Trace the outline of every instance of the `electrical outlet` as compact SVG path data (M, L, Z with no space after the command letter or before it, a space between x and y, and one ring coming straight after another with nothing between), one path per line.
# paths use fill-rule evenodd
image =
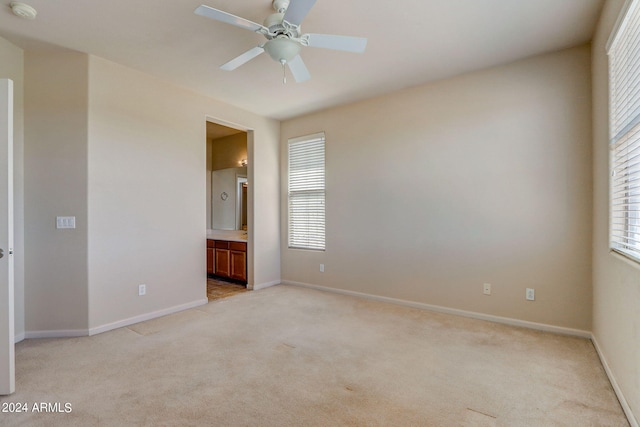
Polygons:
M138 288L138 294L139 296L143 296L146 295L146 285L144 284L140 284Z
M483 286L483 294L486 295L491 295L491 284L487 283L484 283Z
M320 272L323 272L324 274L325 268L324 264L320 264Z
M535 300L535 290L532 288L526 288L526 300L533 301Z

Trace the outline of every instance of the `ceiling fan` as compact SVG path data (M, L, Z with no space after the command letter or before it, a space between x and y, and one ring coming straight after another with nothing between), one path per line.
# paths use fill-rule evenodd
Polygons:
M223 70L232 71L266 51L270 57L281 64L284 72L284 65L288 66L295 80L300 83L307 80L311 77L307 68L299 54L303 46L337 50L358 53L364 52L367 42L367 38L345 36L318 34L302 34L300 25L302 21L314 5L317 0L273 0L272 5L276 13L269 15L262 25L208 6L202 5L195 9L195 14L213 19L261 34L267 39L265 43L252 48L221 66Z

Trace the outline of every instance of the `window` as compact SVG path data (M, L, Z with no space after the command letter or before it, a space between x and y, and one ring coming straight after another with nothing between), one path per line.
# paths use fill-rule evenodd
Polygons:
M611 157L610 222L610 248L640 262L640 5L640 0L629 1L611 37L608 49L609 59L609 94L610 98L609 119Z
M324 132L312 135L290 139L288 143L288 244L289 248L325 250L325 139Z

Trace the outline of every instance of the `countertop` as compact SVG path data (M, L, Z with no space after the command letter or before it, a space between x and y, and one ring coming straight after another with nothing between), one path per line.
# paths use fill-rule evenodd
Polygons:
M247 232L242 230L217 230L207 229L207 239L222 240L228 241L247 242Z

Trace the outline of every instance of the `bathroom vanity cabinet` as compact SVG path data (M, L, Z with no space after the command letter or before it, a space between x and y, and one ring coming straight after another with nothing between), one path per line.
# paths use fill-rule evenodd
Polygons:
M231 279L247 283L247 243L235 241L217 240L207 239L207 273L219 277Z

